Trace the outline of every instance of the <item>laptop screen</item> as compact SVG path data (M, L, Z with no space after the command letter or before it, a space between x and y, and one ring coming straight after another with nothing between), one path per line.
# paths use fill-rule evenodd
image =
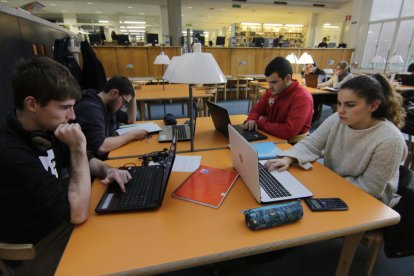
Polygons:
M167 158L164 163L165 167L162 185L162 187L160 191L160 202L163 202L163 199L168 182L172 169L176 154L176 146L177 138L175 133L173 133L173 139L172 143L170 147L169 154Z

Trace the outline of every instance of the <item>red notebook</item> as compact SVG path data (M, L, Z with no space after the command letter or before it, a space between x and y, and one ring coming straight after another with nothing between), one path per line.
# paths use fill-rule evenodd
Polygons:
M172 196L178 198L192 202L215 208L219 208L238 176L237 172L233 169L227 169L225 170L201 165L188 179L173 192Z

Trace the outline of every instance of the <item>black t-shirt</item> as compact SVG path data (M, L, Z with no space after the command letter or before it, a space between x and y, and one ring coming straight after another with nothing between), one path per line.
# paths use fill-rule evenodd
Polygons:
M68 147L51 135L49 139L52 143L52 148L43 152L38 150L30 144L31 138L30 133L24 130L14 114L10 114L0 131L0 215L2 222L0 229L0 241L11 243L35 243L44 237L63 221L70 221L70 207L68 199L68 191L64 173L68 171L69 163L69 156Z

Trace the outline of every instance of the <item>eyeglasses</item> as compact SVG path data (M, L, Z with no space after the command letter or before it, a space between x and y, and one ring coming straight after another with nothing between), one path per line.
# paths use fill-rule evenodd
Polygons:
M122 95L118 95L121 97L122 101L122 106L124 107L128 105L130 103L126 100L125 99Z

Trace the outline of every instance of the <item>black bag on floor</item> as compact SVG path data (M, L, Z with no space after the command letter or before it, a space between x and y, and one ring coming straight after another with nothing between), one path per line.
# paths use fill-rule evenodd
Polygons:
M408 134L414 135L414 92L410 91L403 93L403 105L405 109L406 113L405 124L401 131Z
M393 209L400 214L401 218L399 223L385 229L384 234L384 250L387 257L392 258L414 255L414 171L410 170L406 167L400 166L400 170L399 185L397 193L402 196L399 203Z

